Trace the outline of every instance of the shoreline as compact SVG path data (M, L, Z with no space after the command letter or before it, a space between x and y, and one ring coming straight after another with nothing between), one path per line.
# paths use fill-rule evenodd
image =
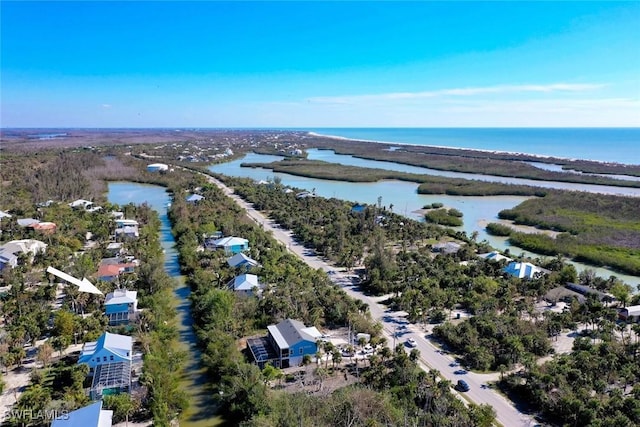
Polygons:
M573 162L580 161L592 162L597 164L621 166L634 166L634 164L628 164L617 162L611 162L592 159L580 158L560 157L522 152L473 148L456 147L430 144L426 145L413 143L399 142L377 140L357 139L334 135L320 134L316 132L309 131L306 135L338 140L344 142L359 142L380 144L430 148L445 149L464 151L478 152L490 154L502 154L533 157L538 159L557 160Z

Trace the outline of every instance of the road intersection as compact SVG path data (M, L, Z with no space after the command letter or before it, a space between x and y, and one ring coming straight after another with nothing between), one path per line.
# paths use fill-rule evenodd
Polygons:
M352 278L336 267L328 263L297 241L289 230L284 230L239 196L217 179L209 177L210 181L220 188L240 206L246 210L248 216L267 231L271 231L275 239L313 268L322 270L328 273L331 280L342 288L350 297L363 301L368 305L372 318L380 321L383 327L383 334L387 339L388 344L404 342L410 338L415 339L415 346L420 352L420 365L424 370L434 369L440 372L441 376L455 385L459 379L463 379L470 385L470 390L464 393L465 398L477 404L488 404L495 409L497 422L506 427L519 427L532 426L537 424L533 418L519 411L503 396L488 386L487 382L497 379L495 374L480 374L462 371L453 357L434 345L426 336L425 332L419 326L407 323L403 312L393 312L379 302L379 298L369 296L360 291Z

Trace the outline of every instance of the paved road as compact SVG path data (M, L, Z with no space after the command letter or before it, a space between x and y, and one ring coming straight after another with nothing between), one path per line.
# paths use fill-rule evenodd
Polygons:
M372 318L380 320L383 326L383 332L390 347L395 343L405 342L409 338L413 338L421 355L421 366L425 369L437 369L443 377L455 384L459 379L463 379L470 385L470 390L464 394L466 398L478 404L490 404L496 411L497 421L506 427L531 426L536 424L535 420L519 411L505 398L494 390L486 387L486 382L495 379L495 374L477 374L472 372L460 373L461 367L457 366L452 356L445 354L427 339L424 332L418 326L409 324L404 318L404 312L391 312L384 306L378 303L377 298L368 296L359 291L348 276L334 266L329 264L299 243L295 241L290 231L284 230L267 218L217 179L209 177L210 181L219 187L239 205L247 211L247 215L268 231L291 252L298 256L313 268L326 271L333 282L341 286L349 296L362 301L368 304ZM394 331L398 337L394 342Z

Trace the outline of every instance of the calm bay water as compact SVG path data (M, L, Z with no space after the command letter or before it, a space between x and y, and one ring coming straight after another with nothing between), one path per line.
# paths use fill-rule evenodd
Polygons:
M469 234L477 232L479 241L486 240L495 248L503 250L509 248L512 254L522 254L533 257L538 255L510 245L505 238L488 235L485 228L487 222L492 222L498 219L497 215L499 211L512 208L527 199L527 197L511 196L474 197L441 195L423 195L417 193L417 184L408 182L391 180L368 183L356 183L301 177L283 173L274 173L271 169L241 167L241 163L268 163L284 159L280 156L266 155L251 153L240 159L210 166L210 171L236 177L247 177L257 181L266 180L275 176L279 177L284 185L315 191L320 196L341 199L361 203L376 204L378 197L382 197L382 204L388 207L393 204L393 211L417 220L425 220L420 210L424 205L439 202L448 207L457 209L463 213L464 226L459 228ZM317 156L323 160L377 168L383 168L387 162L359 159L349 156L339 155L327 150L309 150L313 156ZM640 277L621 274L608 269L594 267L579 263L573 263L579 272L587 268L595 270L598 275L607 278L613 274L627 283L634 285L640 284ZM425 169L390 163L401 170ZM440 170L433 173L446 173Z
M640 164L640 128L305 128L305 130L323 135L337 136L343 138L396 143L476 149L494 151L518 152L543 156L583 159L630 164Z
M419 174L425 174L444 177L466 179L500 183L525 185L539 187L618 195L636 197L640 197L640 188L631 188L563 182L543 181L519 178L502 177L498 176L479 174L446 171L382 161L363 159L347 155L336 154L333 150L328 150L308 149L308 159L353 166L383 169L387 170Z

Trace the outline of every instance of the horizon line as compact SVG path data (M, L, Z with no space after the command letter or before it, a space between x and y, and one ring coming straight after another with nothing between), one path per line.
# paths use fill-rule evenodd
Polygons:
M114 127L116 126L100 127L74 126L10 126L8 127L0 126L0 131L5 130L50 130L54 129L77 130L204 130L294 130L317 129L640 129L640 126L461 126L457 127L447 126L337 126L333 127L329 126L306 126L294 127L264 126L154 126L148 127L128 126Z

